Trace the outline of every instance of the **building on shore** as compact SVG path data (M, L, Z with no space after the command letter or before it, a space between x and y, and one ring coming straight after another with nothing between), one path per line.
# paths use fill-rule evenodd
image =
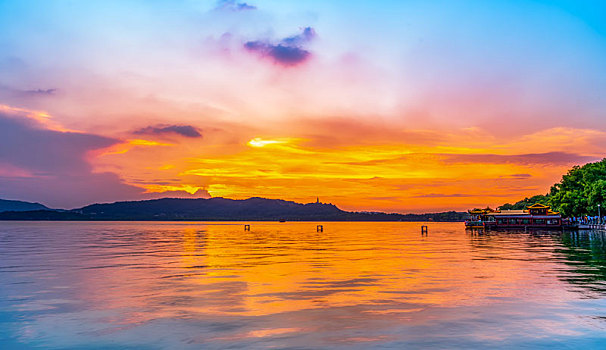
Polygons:
M496 211L488 207L484 209L474 209L467 211L470 215L469 219L465 221L466 228L484 228L485 223L490 219L488 215Z
M536 203L523 210L491 210L490 208L469 210L470 220L466 221L466 227L471 228L499 229L500 228L562 228L563 224L561 215L557 212L552 211L550 207L546 205Z

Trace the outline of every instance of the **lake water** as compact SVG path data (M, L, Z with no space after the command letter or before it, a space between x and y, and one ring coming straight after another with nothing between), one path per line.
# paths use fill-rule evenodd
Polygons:
M420 235L420 223L324 223L324 232L316 232L316 223L251 223L251 231L243 231L243 223L222 223L0 222L0 349L323 349L327 348L382 349L446 348L451 349L486 348L605 349L606 345L606 236L601 232L561 233L504 232L484 234L466 232L462 223L430 223L427 238Z

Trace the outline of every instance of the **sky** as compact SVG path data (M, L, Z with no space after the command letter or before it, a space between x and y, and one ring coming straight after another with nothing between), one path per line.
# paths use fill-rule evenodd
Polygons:
M599 1L479 1L247 1L60 1L0 0L0 198L36 201L55 208L76 208L92 203L172 197L195 198L223 197L241 199L256 196L306 202L329 202L349 211L427 212L495 206L545 192L572 166L602 159L606 141L606 3Z

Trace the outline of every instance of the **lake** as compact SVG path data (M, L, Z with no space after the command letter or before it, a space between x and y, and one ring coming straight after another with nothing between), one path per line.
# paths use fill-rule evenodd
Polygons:
M606 234L599 232L492 232L480 235L465 230L463 223L322 223L324 232L316 232L316 223L251 223L251 231L245 231L242 223L152 222L0 222L0 349L340 349L436 349L501 348L586 349L606 347ZM428 236L421 236L420 225L429 225Z

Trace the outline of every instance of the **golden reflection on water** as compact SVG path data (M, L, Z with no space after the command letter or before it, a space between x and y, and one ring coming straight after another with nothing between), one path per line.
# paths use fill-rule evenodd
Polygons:
M0 228L1 276L4 282L0 306L11 318L28 320L15 326L0 328L0 349L3 335L18 329L19 343L38 342L50 348L76 348L93 340L102 344L144 344L167 348L223 348L228 346L262 348L331 348L338 346L366 348L378 345L401 349L401 341L416 342L418 349L434 345L458 348L534 342L557 337L576 337L591 345L599 343L604 326L603 312L606 308L606 251L604 235L498 233L478 234L465 231L462 223L429 223L429 236L421 236L420 223L324 223L324 232L316 232L316 223L252 223L250 232L243 229L244 223L14 223Z
M509 256L500 256L498 248L491 250L492 257L477 256L482 246L475 245L468 235L462 234L458 224L434 224L440 229L426 237L416 234L418 223L324 223L325 232L316 232L314 223L299 223L277 224L255 223L250 231L245 231L238 225L206 225L201 232L191 228L183 228L183 268L201 270L189 282L199 286L196 297L216 298L218 292L223 292L226 303L201 305L190 310L203 313L257 316L311 309L341 307L360 305L374 305L378 308L367 312L378 314L402 314L423 310L423 306L436 306L479 305L526 294L525 285L544 278L540 270L528 268L528 262L536 258L536 252L520 250ZM405 308L390 308L390 304L405 305ZM560 283L554 276L550 283ZM496 257L508 259L505 264ZM457 232L443 232L455 228Z

